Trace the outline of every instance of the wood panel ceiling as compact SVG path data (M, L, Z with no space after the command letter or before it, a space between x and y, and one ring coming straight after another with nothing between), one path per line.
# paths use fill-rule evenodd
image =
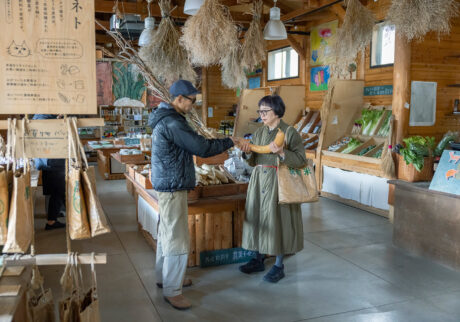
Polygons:
M345 14L342 0L277 0L277 6L281 11L281 19L286 25L289 30L295 26L300 27L304 26L310 22L321 19L338 17L342 19ZM252 0L220 0L221 4L228 6L235 22L243 26L247 27L253 17L246 13L250 12ZM123 14L139 14L143 18L147 17L147 0L118 0L118 10ZM95 15L97 20L109 29L109 22L110 18L114 12L115 0L95 0ZM172 13L172 17L181 24L190 16L183 13L183 9L185 0L171 0L176 9ZM100 26L96 26L96 42L100 45L111 43L111 39ZM263 0L264 4L264 15L263 20L268 22L269 16L269 10L273 5L273 0ZM151 14L155 17L161 18L161 12L156 0L151 3ZM361 0L362 4L367 4L367 0Z

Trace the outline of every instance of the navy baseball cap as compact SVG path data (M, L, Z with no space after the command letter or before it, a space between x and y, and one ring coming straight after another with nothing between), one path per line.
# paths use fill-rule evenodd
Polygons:
M199 92L193 85L190 81L184 80L178 80L172 84L169 90L171 96L176 97L180 95L190 96L191 95L195 95L199 93Z

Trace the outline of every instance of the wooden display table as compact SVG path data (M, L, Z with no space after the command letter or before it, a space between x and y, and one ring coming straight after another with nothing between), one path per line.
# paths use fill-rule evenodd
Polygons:
M98 168L101 175L105 180L115 180L124 179L124 173L113 173L112 171L111 154L118 152L122 149L135 149L139 147L133 146L114 146L116 147L104 148L93 148L93 150L97 151L97 156Z
M188 216L190 239L190 250L188 264L189 268L200 264L200 252L206 251L241 247L242 241L242 228L245 210L246 192L237 194L217 197L207 197L189 200L188 205ZM137 205L138 196L140 196L153 208L158 212L158 205L156 193L153 189L145 189L132 178L126 174L127 189L134 197ZM140 227L145 237L152 247L156 248L156 243L152 236ZM244 187L248 184L240 184Z
M388 182L395 185L394 200L394 219L393 242L397 246L422 256L428 257L460 270L460 196L428 189L430 182L424 182L412 183L399 180L392 180Z

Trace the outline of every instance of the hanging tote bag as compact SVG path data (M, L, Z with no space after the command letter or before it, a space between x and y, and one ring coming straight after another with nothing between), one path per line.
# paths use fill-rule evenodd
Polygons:
M93 237L107 233L111 231L98 196L97 197L95 171L94 167L89 167L83 147L77 135L76 136L77 131L76 118L73 118L71 124L73 133L75 140L79 147L77 153L80 152L83 161L82 165L83 167L81 172L83 192L89 220L91 233L91 237Z
M6 241L7 237L7 226L10 200L9 199L9 186L8 182L7 169L0 167L0 245L4 245Z
M76 149L76 144L72 129L71 128L71 123L69 119L67 120L69 143L69 168L67 184L67 193L66 195L68 208L67 211L70 239L74 240L78 240L90 238L91 236L90 228L86 209L86 205L82 187L81 174L82 165L80 155ZM75 155L75 159L71 157Z
M80 295L81 285L80 278L77 271L76 264L77 259L78 255L74 253L68 253L68 261L63 274L61 278L61 284L64 293L69 293L63 300L59 302L59 314L60 322L80 322L79 314L80 310Z
M27 295L28 299L27 303L28 307L30 321L35 322L55 322L54 306L53 297L51 289L44 289L43 285L44 283L43 278L40 273L37 266L34 266L32 273L32 278Z
M30 182L31 184L30 171L27 159L24 159L24 168L15 171L13 179L13 187L8 219L8 226L7 239L3 249L3 253L23 253L27 252L33 237L33 209ZM13 136L12 140L13 148L16 143L16 121L14 118L13 123ZM25 121L23 118L23 130L25 127ZM13 164L13 171L16 167L15 161Z
M315 202L319 200L317 189L314 170L310 160L308 160L307 165L300 169L289 168L287 165L278 163L278 190L279 204L295 204Z
M92 252L91 267L91 286L89 290L85 293L80 304L80 322L100 322L99 302L97 295L97 287L95 265L95 256Z

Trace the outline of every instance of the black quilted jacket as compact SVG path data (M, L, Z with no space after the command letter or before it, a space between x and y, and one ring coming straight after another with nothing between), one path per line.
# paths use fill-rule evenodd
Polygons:
M159 107L149 115L149 126L153 129L152 138L152 151L151 155L152 167L151 181L153 186L156 191L165 192L170 192L182 190L193 190L195 186L195 173L193 160L192 156L209 157L219 154L232 147L233 143L231 139L207 139L197 134L188 124L184 116L183 116L165 103L161 103Z

